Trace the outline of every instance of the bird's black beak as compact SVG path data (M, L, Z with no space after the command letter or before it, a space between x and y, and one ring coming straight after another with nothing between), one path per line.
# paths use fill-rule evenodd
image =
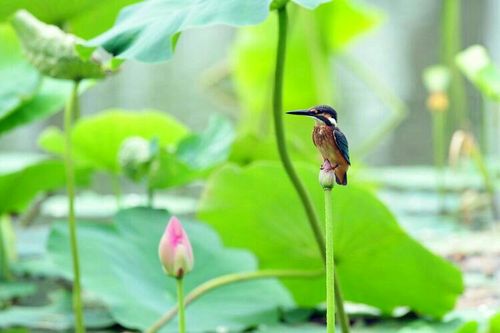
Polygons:
M293 111L285 112L288 114L295 115L310 116L314 116L314 115L311 111L307 110L295 110L297 111Z

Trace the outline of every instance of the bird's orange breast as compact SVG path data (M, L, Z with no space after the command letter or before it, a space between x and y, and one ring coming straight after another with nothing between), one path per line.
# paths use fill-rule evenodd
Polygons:
M320 152L323 158L326 159L333 165L337 164L338 165L348 164L346 160L343 157L335 141L332 127L324 125L319 125L314 127L313 134L313 142Z

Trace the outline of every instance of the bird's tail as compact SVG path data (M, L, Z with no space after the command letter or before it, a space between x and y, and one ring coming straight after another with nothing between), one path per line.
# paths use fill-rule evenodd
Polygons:
M347 172L344 171L343 173L341 172L336 173L336 183L340 185L347 185Z

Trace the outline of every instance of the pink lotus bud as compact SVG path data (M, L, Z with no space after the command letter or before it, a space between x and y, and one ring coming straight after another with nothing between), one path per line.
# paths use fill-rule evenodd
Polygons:
M161 239L159 245L159 257L164 269L166 273L177 278L182 278L184 275L192 270L194 263L193 251L188 237L180 222L176 217L172 217L169 222Z

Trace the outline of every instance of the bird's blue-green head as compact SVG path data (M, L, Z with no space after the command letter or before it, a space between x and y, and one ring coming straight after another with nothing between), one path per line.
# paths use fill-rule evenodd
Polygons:
M323 123L328 126L336 127L337 123L337 112L331 107L327 105L319 105L306 110L302 110L290 111L286 113L288 114L306 116L312 117Z

